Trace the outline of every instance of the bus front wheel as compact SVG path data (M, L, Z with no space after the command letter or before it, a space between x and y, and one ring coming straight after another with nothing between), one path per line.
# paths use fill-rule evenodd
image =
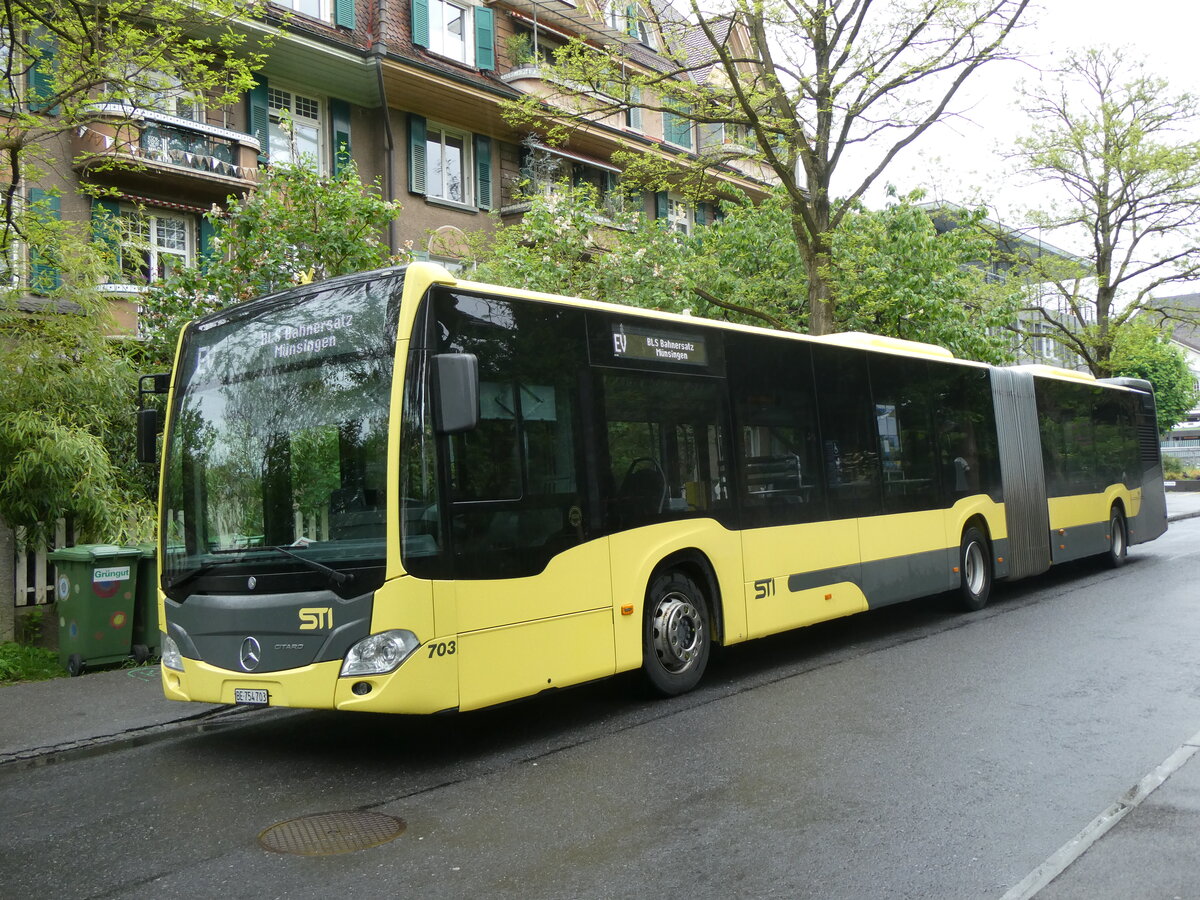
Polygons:
M651 691L662 696L675 696L691 690L699 681L706 667L710 653L711 633L708 608L702 591L692 579L677 570L656 577L648 589L643 632L643 671Z
M1106 556L1106 561L1109 567L1114 568L1122 566L1127 561L1128 543L1128 533L1125 518L1120 509L1115 506L1111 509L1110 518L1109 547Z
M987 603L992 585L991 555L986 537L975 527L969 527L964 531L960 547L960 602L965 609L975 611L983 608Z

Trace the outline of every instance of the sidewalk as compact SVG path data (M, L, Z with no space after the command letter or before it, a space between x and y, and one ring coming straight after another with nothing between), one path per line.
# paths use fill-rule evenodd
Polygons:
M29 760L51 753L99 745L121 739L133 740L156 733L170 726L235 708L216 705L168 701L163 697L157 665L111 670L27 684L0 686L0 766L22 760ZM1200 492L1183 493L1167 492L1168 517L1170 521L1200 516Z

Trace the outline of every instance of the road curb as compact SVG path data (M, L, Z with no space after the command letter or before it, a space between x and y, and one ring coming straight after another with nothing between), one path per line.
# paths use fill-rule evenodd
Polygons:
M199 731L226 724L228 720L252 712L250 707L231 707L206 710L197 714L165 722L72 741L0 754L0 772L17 769L30 768L97 755L113 749L149 744L174 736L180 732L192 729Z

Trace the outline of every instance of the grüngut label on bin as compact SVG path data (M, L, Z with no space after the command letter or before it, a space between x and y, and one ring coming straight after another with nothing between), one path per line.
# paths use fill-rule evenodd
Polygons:
M119 566L117 567L97 567L93 569L93 583L120 581L130 580L131 566Z

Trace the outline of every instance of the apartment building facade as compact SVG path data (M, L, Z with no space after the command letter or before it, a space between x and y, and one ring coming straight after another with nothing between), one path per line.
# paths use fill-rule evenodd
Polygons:
M297 161L331 174L352 157L364 182L379 182L385 199L400 200L404 208L385 236L392 249L411 249L417 257L453 263L462 252L464 233L515 220L524 210L518 188L534 171L594 184L602 198L622 177L612 153L622 148L653 154L666 166L678 158L692 159L714 140L728 144L733 134L718 126L695 127L677 115L634 109L576 124L568 145L552 146L534 131L514 129L503 117L503 104L527 94L552 95L543 64L555 48L576 37L645 69L669 71L666 53L701 53L698 42L673 29L672 47L656 23L673 14L665 3L653 10L618 0L501 0L285 0L270 5L268 18L241 23L248 32L275 36L266 63L240 102L215 108L168 85L161 93L96 106L88 124L63 136L51 155L66 163L27 187L27 198L48 205L55 216L82 222L102 216L118 216L130 241L122 249L121 274L104 286L122 330L135 333L137 300L147 283L200 259L212 234L205 212L253 189L266 166ZM710 221L716 209L667 191L642 197L646 215L668 218L685 231ZM764 195L769 178L749 164L714 167L716 184ZM104 199L88 197L87 184L106 188Z
M530 94L548 97L553 93L543 67L548 55L574 37L646 69L668 71L667 51L699 54L701 45L668 47L656 24L670 9L647 10L629 2L585 0L284 0L270 5L267 17L239 23L250 34L274 35L274 42L252 88L235 103L217 106L163 79L162 90L92 106L81 126L64 130L49 142L45 172L18 186L21 197L54 217L82 225L118 219L123 234L118 271L97 288L108 298L119 332L134 336L138 329L138 302L148 285L180 267L195 265L208 250L214 231L205 213L253 190L268 166L298 162L334 174L352 158L364 183L378 182L385 199L402 201L403 209L384 236L392 250L411 249L416 257L455 264L467 233L514 221L525 211L519 186L533 174L592 183L603 198L620 181L621 171L611 158L619 148L643 151L669 165L674 159L692 159L714 140L728 145L734 134L719 126L694 127L679 117L635 109L575 123L569 143L551 146L541 133L513 128L503 117L503 103ZM0 521L0 638L12 634L12 609L51 602L54 588L44 549L27 547ZM42 310L59 274L18 244L11 246L10 274L25 309ZM638 197L647 216L667 218L675 228L689 230L710 221L716 209L668 191ZM748 166L714 168L715 183L761 196L768 190L765 174ZM9 61L9 69L32 83L36 76Z

